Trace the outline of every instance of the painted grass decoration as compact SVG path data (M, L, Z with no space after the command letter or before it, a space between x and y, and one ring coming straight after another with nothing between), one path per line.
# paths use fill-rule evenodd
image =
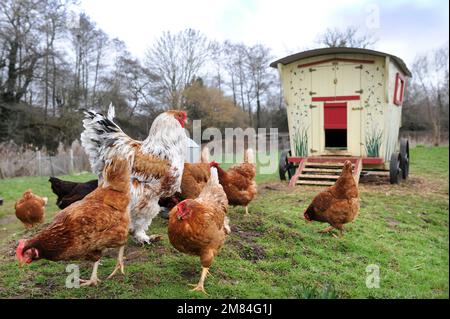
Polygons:
M294 137L295 155L303 157L308 155L308 145L307 128L299 128L297 132L295 133Z
M382 141L382 132L373 130L372 135L367 137L366 138L365 148L368 157L379 157L379 153Z

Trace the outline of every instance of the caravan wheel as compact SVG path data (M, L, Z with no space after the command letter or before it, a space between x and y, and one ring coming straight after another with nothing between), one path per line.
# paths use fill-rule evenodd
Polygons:
M401 156L400 166L402 171L402 175L403 179L407 179L409 174L409 163L410 159L409 150L409 143L408 139L404 138L403 137L400 141L400 158Z
M401 161L401 157L399 152L395 152L391 154L390 163L390 183L393 184L398 184L400 181L402 177Z

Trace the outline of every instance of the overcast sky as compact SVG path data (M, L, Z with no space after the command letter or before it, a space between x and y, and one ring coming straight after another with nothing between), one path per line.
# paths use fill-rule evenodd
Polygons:
M173 0L153 1L145 0L81 0L81 7L109 36L121 38L125 42L132 53L141 59L145 54L146 48L164 31L177 32L186 28L201 30L208 38L222 41L227 39L236 42L243 42L248 45L260 43L272 48L276 58L317 46L315 42L318 34L330 27L344 28L350 25L356 25L368 32L374 33L379 40L374 48L403 58L407 64L411 63L416 55L445 44L449 37L449 4L447 0L413 0L373 1L341 0L337 1L317 0L300 1L290 0L198 0L181 1Z

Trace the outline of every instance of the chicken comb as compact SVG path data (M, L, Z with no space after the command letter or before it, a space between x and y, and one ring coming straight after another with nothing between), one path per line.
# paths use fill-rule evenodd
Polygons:
M213 161L209 163L209 166L212 167L216 167L216 168L220 166L220 164L215 161Z
M23 257L23 248L25 247L26 241L22 239L20 241L19 239L18 245L16 249L16 258L17 256L18 260L21 260Z

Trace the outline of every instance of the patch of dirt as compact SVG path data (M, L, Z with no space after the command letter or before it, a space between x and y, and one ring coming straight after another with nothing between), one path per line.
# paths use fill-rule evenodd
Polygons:
M267 256L267 255L264 248L253 241L247 240L249 241L244 242L238 241L233 241L232 244L237 248L239 256L244 259L255 263L259 260L264 260Z
M261 220L254 220L250 225L248 224L232 226L232 230L230 238L228 242L233 246L237 248L238 253L241 258L254 262L264 259L267 257L265 250L262 246L256 243L255 238L263 236L262 232L256 230L252 230L248 229L251 224L254 226L263 224Z
M278 191L284 191L289 190L288 185L285 183L277 183L271 182L273 183L268 183L262 184L258 187L261 189Z
M390 184L388 176L369 175L361 178L359 186L360 190L374 192L384 192L386 196L393 195L421 194L428 193L448 197L448 191L442 189L445 184L442 180L432 180L417 176L411 176L406 180L402 181L398 184Z
M396 226L400 224L400 222L390 217L387 217L388 226L392 228L396 228Z

